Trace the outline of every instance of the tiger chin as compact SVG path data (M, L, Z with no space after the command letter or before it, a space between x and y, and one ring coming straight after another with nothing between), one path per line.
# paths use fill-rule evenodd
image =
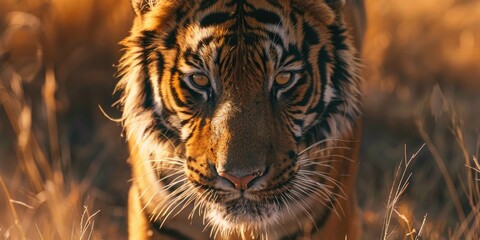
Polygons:
M130 34L122 43L125 48L119 66L120 80L116 89L122 92L120 102L123 113L122 118L130 151L130 161L133 175L129 194L128 221L128 239L360 239L361 230L354 190L359 145L360 103L361 99L358 54L346 20L348 16L342 0L131 0L136 15Z

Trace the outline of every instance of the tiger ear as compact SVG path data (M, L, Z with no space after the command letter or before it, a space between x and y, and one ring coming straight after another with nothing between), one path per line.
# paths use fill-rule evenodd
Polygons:
M156 5L159 0L131 0L132 6L134 10L137 15L143 15L148 12Z
M325 0L325 1L330 8L336 12L337 12L342 9L345 5L346 4L346 0Z

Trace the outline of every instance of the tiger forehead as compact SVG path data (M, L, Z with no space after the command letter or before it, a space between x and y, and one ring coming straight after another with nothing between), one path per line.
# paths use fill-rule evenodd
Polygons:
M148 12L142 24L144 30L155 30L169 28L179 25L178 20L190 18L190 20L198 21L203 25L214 24L238 17L242 19L251 18L262 19L277 25L279 16L282 20L289 19L295 20L296 17L303 18L322 24L328 25L332 23L335 17L333 10L327 6L325 2L318 0L204 0L200 1L196 0L174 0L170 1L160 1L154 7L152 11Z
M245 1L228 1L235 4L229 4L222 1L217 1L217 4L213 4L214 1L208 1L213 5L200 4L200 6L204 5L205 11L195 11L195 8L190 9L195 13L190 16L189 20L184 23L179 23L183 33L183 39L177 39L179 40L182 51L192 53L201 59L220 62L219 58L232 57L231 55L242 55L240 56L235 56L238 65L240 60L258 60L261 51L265 58L265 53L270 54L278 55L282 52L273 52L273 50L288 50L289 46L299 46L302 41L302 29L296 20L292 20L293 15L288 15L289 11L275 7L269 6L268 2L256 1L250 4ZM242 7L238 7L238 5L246 5ZM221 4L222 7L216 6Z
M256 6L251 6L251 9L243 11L238 10L238 8L224 8L220 9L216 8L209 10L197 12L191 18L185 25L185 32L188 43L193 44L201 43L208 39L216 38L217 39L221 38L226 39L227 44L235 46L239 44L253 44L267 40L273 39L278 41L290 39L293 41L298 34L295 30L294 25L284 11L268 9L263 9ZM281 44L285 45L288 43L284 42Z

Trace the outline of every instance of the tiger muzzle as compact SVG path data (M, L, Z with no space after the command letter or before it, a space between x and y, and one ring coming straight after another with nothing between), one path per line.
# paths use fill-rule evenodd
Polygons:
M223 171L218 173L219 176L231 182L237 190L243 191L247 189L251 184L254 180L260 177L264 174L265 171L258 171L242 176L236 176L225 171Z

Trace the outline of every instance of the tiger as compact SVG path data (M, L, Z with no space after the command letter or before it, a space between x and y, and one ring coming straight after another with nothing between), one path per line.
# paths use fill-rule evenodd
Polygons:
M118 66L119 79L116 90L121 92L119 102L122 113L121 119L130 153L129 161L132 171L131 185L128 196L128 239L361 239L360 215L355 196L355 180L357 175L361 118L361 76L360 49L363 21L361 17L363 1L316 0L131 0L135 17L130 33L121 43L124 47Z

